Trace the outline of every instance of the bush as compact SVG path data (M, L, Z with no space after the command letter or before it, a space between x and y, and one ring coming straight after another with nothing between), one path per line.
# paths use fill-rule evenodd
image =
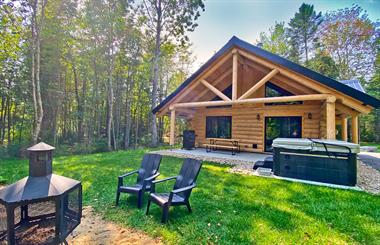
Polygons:
M5 159L10 158L22 158L27 156L27 152L26 150L28 146L28 144L26 143L22 143L20 144L12 144L8 145L0 146L0 154L1 158Z
M108 151L108 145L106 139L99 139L94 142L94 153L104 152Z

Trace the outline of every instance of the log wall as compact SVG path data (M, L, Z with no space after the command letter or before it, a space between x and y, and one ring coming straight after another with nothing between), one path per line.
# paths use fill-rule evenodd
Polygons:
M232 116L232 138L241 140L241 149L245 151L254 152L264 152L264 146L265 117L276 116L302 116L302 137L320 138L322 126L321 125L321 102L305 102L301 105L273 105L269 106L261 105L237 105L232 107L218 108L198 108L190 122L192 128L195 132L197 136L197 143L199 147L206 143L206 116ZM309 113L311 113L311 118L309 118Z

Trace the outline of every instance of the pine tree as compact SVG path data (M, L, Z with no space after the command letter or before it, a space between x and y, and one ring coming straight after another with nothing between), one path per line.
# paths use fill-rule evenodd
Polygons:
M316 34L318 27L322 22L322 15L320 11L317 15L314 9L313 5L303 3L299 9L289 23L288 34L290 38L291 48L292 50L290 55L292 60L297 61L302 60L302 55L304 58L304 62L307 64L309 60L310 56L311 49L313 48L313 44L316 40Z

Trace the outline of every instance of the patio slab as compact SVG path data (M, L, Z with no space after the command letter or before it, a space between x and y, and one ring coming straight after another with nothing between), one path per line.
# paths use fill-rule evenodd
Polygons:
M162 150L153 152L161 155L172 156L182 158L187 158L187 157L201 160L205 161L216 162L224 164L232 165L241 164L249 164L251 165L258 161L262 161L271 154L259 153L242 152L235 154L237 155L232 155L230 151L218 151L206 152L206 149L202 148L198 148L193 150L177 149Z

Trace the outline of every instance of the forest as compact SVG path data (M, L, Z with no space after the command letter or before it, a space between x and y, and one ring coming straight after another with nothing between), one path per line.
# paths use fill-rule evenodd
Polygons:
M157 118L150 111L157 105L191 74L194 57L189 33L195 31L202 13L207 10L207 1L197 0L135 0L0 0L0 157L23 155L27 146L34 142L44 141L57 147L57 151L62 154L99 152L147 146L154 147L165 144L165 138L168 133L168 118ZM380 31L378 22L369 18L365 10L357 5L325 13L317 12L313 5L303 3L288 22L276 22L256 40L256 45L337 80L359 79L369 95L380 98ZM380 142L380 109L360 118L362 142ZM260 28L248 24L246 28ZM185 127L180 122L178 127Z

